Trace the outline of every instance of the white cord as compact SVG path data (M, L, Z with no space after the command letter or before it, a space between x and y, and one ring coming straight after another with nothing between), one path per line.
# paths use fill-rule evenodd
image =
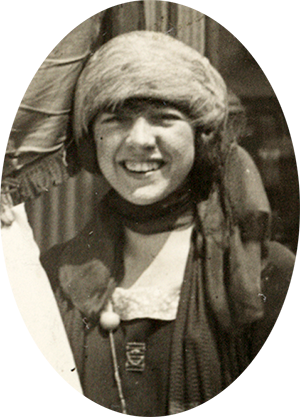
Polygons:
M120 400L123 414L127 414L126 407L126 403L125 399L123 395L122 386L121 380L118 368L117 357L115 347L113 332L114 331L110 330L109 333L110 342L114 369L114 375L117 385Z

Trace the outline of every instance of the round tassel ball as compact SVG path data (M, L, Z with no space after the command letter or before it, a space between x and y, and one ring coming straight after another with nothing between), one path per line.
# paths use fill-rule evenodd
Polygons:
M116 329L119 326L120 322L120 316L116 313L112 311L103 311L100 317L100 324L102 328L108 331L112 331Z

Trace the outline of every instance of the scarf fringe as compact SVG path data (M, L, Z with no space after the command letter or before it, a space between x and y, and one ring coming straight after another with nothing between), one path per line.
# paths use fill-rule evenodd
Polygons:
M65 181L69 178L68 170L64 160L63 150L60 151L46 156L42 156L34 162L28 165L24 166L21 170L13 172L10 176L6 177L2 180L1 189L1 194L10 194L13 204L16 205L21 203L29 199L37 198L41 193L46 192L53 186L57 186Z

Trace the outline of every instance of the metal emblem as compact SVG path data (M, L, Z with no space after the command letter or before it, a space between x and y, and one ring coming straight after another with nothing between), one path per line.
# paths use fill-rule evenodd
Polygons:
M126 345L126 355L127 361L126 359L125 367L126 371L139 372L143 372L145 368L145 357L146 345L145 343L133 342L128 342Z

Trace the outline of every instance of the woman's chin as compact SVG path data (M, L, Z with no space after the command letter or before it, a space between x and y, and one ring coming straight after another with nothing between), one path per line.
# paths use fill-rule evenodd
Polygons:
M133 204L144 206L153 204L158 202L162 200L168 195L171 193L166 190L149 190L148 187L144 187L148 189L140 189L136 190L131 194L123 195L123 199L124 198L128 201Z

